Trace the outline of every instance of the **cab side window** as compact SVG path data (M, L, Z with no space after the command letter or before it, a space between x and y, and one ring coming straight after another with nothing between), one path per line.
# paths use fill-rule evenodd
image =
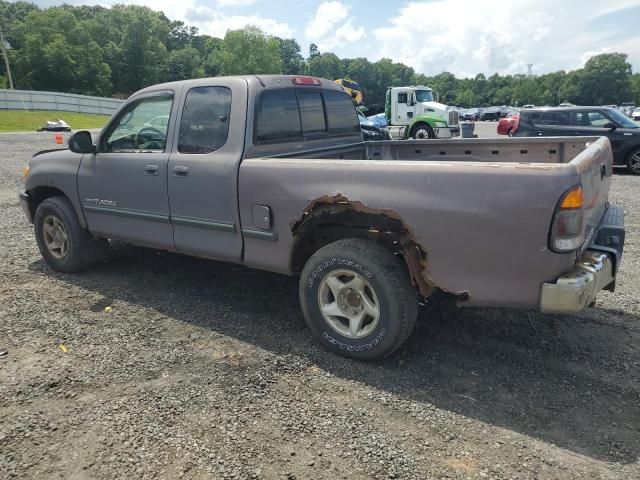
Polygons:
M222 147L227 142L231 109L231 92L230 88L210 86L212 87L194 87L187 94L180 125L178 145L178 152L185 154L205 154L213 152Z
M101 142L101 151L114 153L121 152L134 152L138 151L151 152L164 152L166 148L167 133L172 103L172 94L144 98L129 104L121 111L115 121L111 123Z
M406 93L399 93L398 96L398 103L408 104L408 94Z

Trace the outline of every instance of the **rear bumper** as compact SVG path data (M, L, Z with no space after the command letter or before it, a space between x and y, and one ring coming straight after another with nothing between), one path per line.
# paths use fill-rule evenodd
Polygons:
M544 283L541 288L540 305L540 311L548 313L578 313L594 302L597 294L600 290L607 289L613 291L615 284L615 279L623 253L625 233L624 226L624 212L618 207L610 205L588 248L581 256L574 269L558 278L555 283Z
M583 255L580 261L572 271L562 276L554 283L543 283L540 302L540 311L547 313L577 313L583 310L593 302L598 292L615 281L615 276L613 262L608 254L591 250L587 250Z
M21 192L20 194L19 192L19 198L20 204L27 218L30 223L33 223L33 217L31 212L30 203L30 198L29 194L25 192Z

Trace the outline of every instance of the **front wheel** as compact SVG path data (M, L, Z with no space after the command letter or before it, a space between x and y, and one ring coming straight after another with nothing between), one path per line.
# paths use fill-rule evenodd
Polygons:
M434 132L431 126L425 123L415 125L412 129L410 134L411 138L416 139L435 139L436 137Z
M313 255L306 264L301 275L299 290L301 305L306 322L325 347L343 356L360 360L372 360L388 356L403 344L414 329L418 308L418 295L410 280L408 272L402 260L384 247L369 240L355 239L344 239L325 246Z
M640 175L640 148L638 148L629 153L626 164L629 172L635 175Z
M100 259L105 258L108 248L108 240L92 238L87 231L83 229L71 204L65 197L52 197L43 201L36 210L34 220L35 235L39 249L43 257L52 270L65 273L77 272L84 269Z

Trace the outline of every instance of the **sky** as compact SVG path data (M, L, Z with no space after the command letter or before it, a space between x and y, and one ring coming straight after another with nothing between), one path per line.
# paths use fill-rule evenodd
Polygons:
M145 5L164 12L168 17L199 28L201 33L222 37L228 29L240 28L248 24L257 25L270 34L297 40L306 58L310 42L317 44L321 52L332 52L341 57L365 57L372 61L387 57L411 66L418 72L431 76L446 70L460 77L469 77L481 72L487 75L526 73L530 63L534 74L580 68L589 57L599 53L618 52L627 53L635 73L640 71L640 0L385 0L328 0L147 0L65 0L34 0L37 5L44 7L62 3L111 5L117 3Z

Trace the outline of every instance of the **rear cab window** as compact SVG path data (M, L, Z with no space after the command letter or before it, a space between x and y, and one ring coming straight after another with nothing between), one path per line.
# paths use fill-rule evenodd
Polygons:
M350 136L357 137L361 135L360 125L353 102L349 95L342 91L332 90L315 89L309 88L283 88L263 91L259 97L256 109L254 135L254 143L258 145Z
M216 151L226 143L228 135L231 110L231 90L226 87L207 86L193 88L188 91L183 109L179 132L178 151L183 154L206 154Z

